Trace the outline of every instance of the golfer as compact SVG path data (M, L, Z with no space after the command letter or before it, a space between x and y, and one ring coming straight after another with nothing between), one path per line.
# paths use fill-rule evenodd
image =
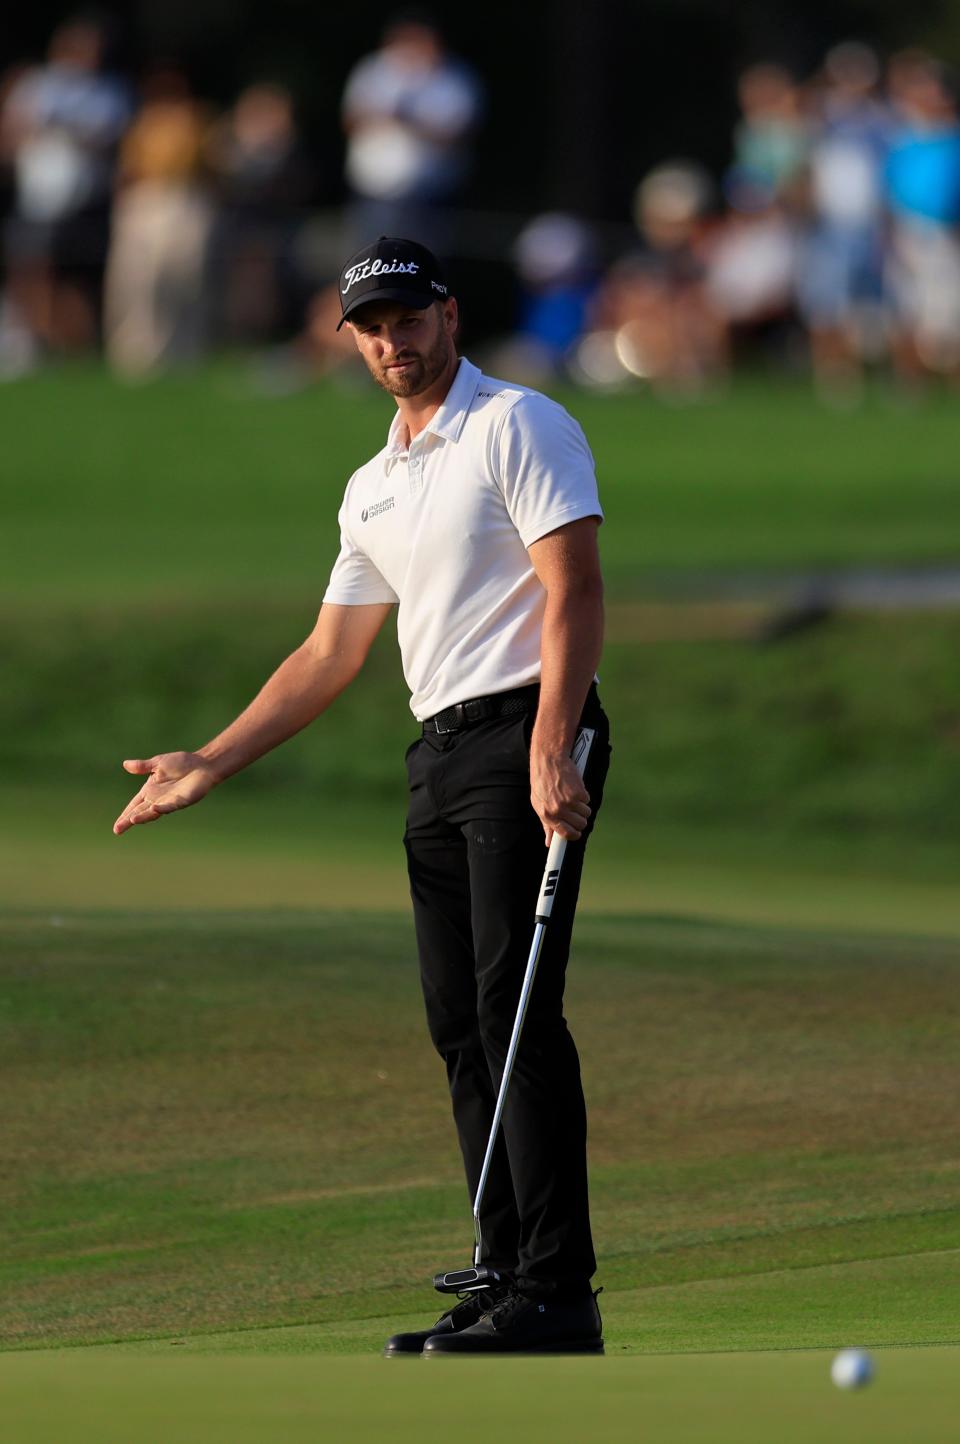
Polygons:
M548 842L558 832L569 844L486 1190L483 1216L484 1264L502 1276L500 1285L466 1295L430 1328L389 1339L386 1353L599 1352L602 1328L591 1281L596 1266L588 1212L585 1112L577 1053L562 1012L564 980L586 842L599 808L609 756L609 728L594 685L602 635L602 588L596 537L601 514L592 459L582 431L562 407L528 388L488 378L456 351L458 308L433 254L412 241L382 237L350 259L340 277L342 315L374 380L395 398L397 407L384 448L350 478L339 517L341 544L315 628L228 729L196 752L172 752L123 764L148 779L113 826L117 835L198 801L217 785L314 721L356 677L379 630L395 605L404 672L421 734L405 754L410 792L405 844L429 1031L446 1067L470 1195L476 1190L527 957ZM583 781L569 756L579 724L597 730Z

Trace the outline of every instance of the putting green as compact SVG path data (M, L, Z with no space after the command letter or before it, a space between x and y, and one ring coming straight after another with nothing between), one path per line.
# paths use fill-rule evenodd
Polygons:
M735 1250L731 1248L710 1277L703 1259L688 1261L686 1281L634 1288L619 1286L617 1260L602 1259L601 1276L609 1282L601 1300L607 1358L653 1353L658 1354L839 1348L851 1340L868 1347L948 1344L960 1337L955 1302L960 1285L960 1247L932 1249L935 1228L945 1242L959 1238L957 1213L946 1212L938 1217L882 1221L871 1229L833 1226L833 1254L843 1262L820 1265L803 1264L800 1240L773 1244L780 1257L791 1257L792 1266L761 1271L763 1250L754 1239L745 1246L755 1272L735 1276ZM389 1333L424 1328L441 1306L425 1285L418 1294L419 1313L407 1313L411 1291L367 1295L367 1307L377 1314L362 1318L286 1327L189 1334L101 1346L115 1355L165 1355L173 1349L208 1355L379 1355ZM894 1248L898 1239L917 1250L903 1255L854 1257L855 1250ZM807 1251L824 1251L823 1229L819 1238L806 1240ZM666 1270L671 1278L684 1273L675 1257Z
M378 1359L181 1357L121 1359L107 1351L88 1350L0 1357L5 1436L19 1444L172 1444L375 1444L416 1444L448 1437L465 1444L497 1438L529 1444L701 1444L942 1444L956 1433L960 1348L880 1350L875 1383L856 1394L837 1391L829 1380L830 1354L817 1352L657 1356L630 1359L391 1362Z
M435 1308L429 1276L462 1260L470 1229L440 1064L424 1036L410 920L390 914L248 914L23 916L6 920L0 939L0 1057L5 1147L14 1164L0 1181L5 1236L0 1268L4 1343L16 1347L204 1338L203 1347L376 1352L385 1334ZM960 950L950 943L585 914L568 985L569 1016L580 1046L590 1111L594 1222L611 1344L633 1350L818 1347L954 1342L960 1268L960 1206L955 1151Z

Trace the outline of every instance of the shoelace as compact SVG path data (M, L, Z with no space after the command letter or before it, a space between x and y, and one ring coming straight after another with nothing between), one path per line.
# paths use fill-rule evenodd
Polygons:
M512 1289L496 1301L492 1309L488 1311L494 1327L500 1329L512 1322L514 1316L532 1305L534 1301L518 1290Z
M497 1296L493 1291L487 1290L480 1291L469 1291L457 1295L459 1302L443 1313L440 1318L452 1317L465 1306L475 1301L479 1302L481 1314L495 1308L497 1301Z

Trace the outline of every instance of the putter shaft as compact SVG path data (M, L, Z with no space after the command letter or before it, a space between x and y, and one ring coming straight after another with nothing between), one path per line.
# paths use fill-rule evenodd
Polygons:
M535 915L535 929L522 984L516 1013L500 1082L493 1118L473 1207L475 1237L474 1266L480 1268L483 1242L480 1215L493 1154L514 1067L525 1018L555 897L568 840L554 833L549 849ZM578 733L571 755L579 773L583 777L595 730L583 727Z

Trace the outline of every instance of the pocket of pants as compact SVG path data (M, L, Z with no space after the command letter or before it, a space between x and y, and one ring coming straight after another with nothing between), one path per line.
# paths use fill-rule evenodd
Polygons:
M423 738L416 738L407 748L404 754L404 764L409 775L411 764L415 754L422 742Z
M532 709L519 715L514 719L513 742L515 747L519 749L525 766L529 768L529 758L532 735L536 714Z

